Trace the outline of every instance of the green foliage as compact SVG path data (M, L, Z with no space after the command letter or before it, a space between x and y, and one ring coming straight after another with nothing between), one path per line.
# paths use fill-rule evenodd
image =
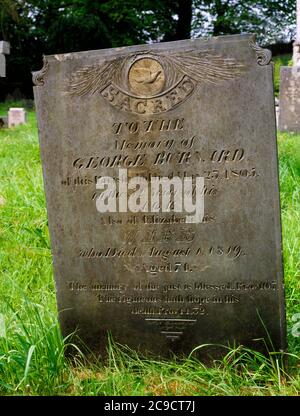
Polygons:
M290 54L283 54L285 55L280 55L273 57L274 67L274 88L275 96L277 97L279 96L280 80L280 67L283 66L290 66L291 62L291 59L292 55Z
M72 344L72 338L63 340L59 331L48 229L35 117L33 112L29 110L29 121L26 125L0 131L0 395L298 395L300 388L300 341L292 335L292 314L299 313L300 285L300 135L290 134L280 134L278 139L279 149L283 240L289 351L289 366L284 369L283 355L271 353L267 358L257 352L241 347L224 348L224 358L216 361L209 367L198 361L194 352L185 359L174 358L168 361L144 359L126 347L117 345L109 338L108 361L104 364L83 358L78 349L74 360L70 361L65 355L66 348ZM0 110L2 114L8 109L8 105L1 104ZM24 103L13 103L18 106Z
M284 133L280 135L279 140L280 158L279 160L280 174L281 207L282 211L283 246L285 275L286 283L287 317L288 317L290 342L294 351L300 355L300 342L298 337L298 339L291 336L291 328L293 324L291 320L292 315L300 312L299 304L300 282L300 135Z
M249 0L245 1L237 0L105 0L23 0L17 2L13 0L0 0L0 37L11 42L11 55L7 57L7 79L9 86L0 79L0 99L4 99L9 91L20 90L23 95L32 97L31 71L39 70L42 66L42 55L97 49L161 41L170 41L193 37L242 33L256 33L260 43L264 44L282 41L287 42L293 38L295 30L295 0Z
M105 1L91 0L25 0L16 4L14 11L18 18L11 13L0 14L0 34L11 43L11 55L7 57L7 80L12 84L11 89L20 88L25 96L32 96L31 71L39 70L42 66L42 56L52 54L98 49L143 43L162 38L167 31L176 26L174 16L178 7L178 1L170 0L163 2L156 0L121 0L109 0ZM3 87L2 97L5 98L5 91ZM0 0L2 2L12 2L12 0Z
M296 7L295 0L245 0L194 0L195 15L193 28L196 35L203 35L202 23L204 14L209 14L210 18L206 25L206 34L220 35L242 33L256 33L259 41L265 44L282 41L293 38L295 27L295 15Z
M5 30L6 26L6 21L9 20L18 21L18 15L16 7L16 4L14 0L0 0L0 29L2 33L2 35L5 39L6 34Z

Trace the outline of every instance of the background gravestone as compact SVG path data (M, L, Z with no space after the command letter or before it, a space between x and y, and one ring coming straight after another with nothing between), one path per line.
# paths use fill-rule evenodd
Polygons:
M105 352L107 331L111 331L115 340L135 349L166 356L169 352L188 353L198 345L210 343L224 344L236 342L252 347L264 349L260 338L271 339L276 350L285 348L285 322L275 118L271 57L270 52L257 46L250 34L128 47L59 55L45 56L43 69L33 74L40 142L60 320L64 336L77 329L80 336L95 351ZM204 177L204 221L198 224L186 223L186 214L179 212L129 212L101 213L95 208L100 192L95 185L101 176L119 178L119 168L127 169L128 178L161 176Z
M280 86L279 129L281 131L285 131L300 132L300 0L297 0L297 28L296 39L293 45L293 67L280 67Z
M18 108L14 107L16 108L10 108L8 112L8 125L9 129L11 127L18 126L18 125L26 123L26 113L24 108Z
M286 131L296 132L300 132L300 66L294 66L292 67L281 67L280 72L280 98L279 121L279 130L283 132Z
M0 77L6 77L6 63L5 54L9 54L10 52L10 45L9 43L4 41L0 41Z
M9 43L4 41L0 41L0 77L6 77L6 63L5 54L9 54L10 52L10 45ZM8 118L9 117L0 115L0 129L5 128L7 127L8 123Z

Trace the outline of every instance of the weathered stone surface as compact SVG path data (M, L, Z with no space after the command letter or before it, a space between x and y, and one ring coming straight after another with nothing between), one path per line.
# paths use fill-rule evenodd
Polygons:
M279 127L280 131L285 131L300 132L300 66L296 66L292 67L281 67L280 78L280 100L279 123Z
M297 22L296 38L293 44L293 67L280 67L280 97L279 120L279 130L283 131L300 132L300 123L299 119L300 115L300 63L300 0L297 0L297 8L296 12Z
M6 63L5 54L9 54L10 52L10 46L9 42L1 41L0 42L0 77L5 77L6 75Z
M10 43L5 41L0 41L0 54L10 54Z
M0 54L0 77L5 77L6 75L6 61L5 56L4 54Z
M26 123L26 111L23 109L25 108L10 108L8 112L8 125L9 129L11 127L17 126L17 125Z
M49 56L45 57L43 70L33 74L35 95L59 312L64 336L78 328L80 336L96 351L105 352L107 331L111 332L115 340L134 349L166 356L169 352L188 353L196 346L205 343L227 344L235 342L259 348L264 344L258 338L267 338L266 328L276 350L285 348L285 321L274 99L270 54L256 45L250 35L242 35L147 45ZM101 192L95 185L103 175L121 179L120 172L129 178L162 176L204 178L204 216L201 223L186 222L186 212L123 212L119 199L116 212L100 213L97 209Z

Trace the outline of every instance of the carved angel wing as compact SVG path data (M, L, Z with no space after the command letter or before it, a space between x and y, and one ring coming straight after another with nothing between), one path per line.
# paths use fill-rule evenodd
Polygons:
M67 94L80 96L91 95L99 91L101 92L110 82L126 90L126 84L124 88L125 72L125 63L138 56L141 57L146 54L163 61L163 65L166 76L166 88L170 88L184 75L197 82L215 84L225 80L230 80L240 75L244 71L244 66L232 58L225 58L207 51L201 51L197 52L193 51L167 53L165 52L141 52L126 56L121 56L103 64L96 64L88 66L78 70L71 76L66 91ZM143 77L142 83L147 82ZM150 80L152 82L152 73Z
M118 74L120 73L125 61L125 57L120 57L102 65L97 64L88 66L78 70L72 75L68 85L67 93L71 95L83 96L87 94L91 95L98 91L102 90L106 87L109 82L118 78Z
M181 73L198 82L216 84L221 81L225 80L229 80L241 75L244 69L244 65L240 64L234 58L225 58L219 55L215 55L207 51L197 52L199 53L191 52L175 53L167 55L166 59Z

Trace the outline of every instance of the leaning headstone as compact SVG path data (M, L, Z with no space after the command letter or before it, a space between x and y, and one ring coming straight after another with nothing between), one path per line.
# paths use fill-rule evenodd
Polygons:
M21 124L25 124L26 122L26 112L24 108L10 108L8 112L8 128L17 126Z
M279 130L283 131L300 132L300 0L297 0L297 26L296 39L293 45L293 67L280 67L280 97L279 120Z
M200 344L241 344L264 350L263 338L267 344L271 338L275 350L285 349L285 322L275 117L271 57L270 52L259 47L250 35L242 35L146 45L46 56L42 70L33 74L35 96L60 321L63 334L67 335L76 330L81 339L97 352L105 353L108 331L115 341L137 350L164 356L171 352L187 354ZM214 347L213 354L225 352L221 347ZM198 353L208 354L205 348Z
M5 55L10 53L10 46L9 42L1 41L0 42L0 77L6 77L6 62Z

